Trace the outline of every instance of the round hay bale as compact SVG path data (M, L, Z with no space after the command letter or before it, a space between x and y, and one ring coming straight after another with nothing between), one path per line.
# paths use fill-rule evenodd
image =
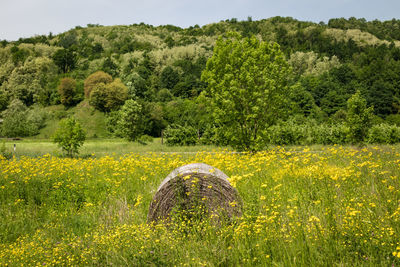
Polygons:
M241 215L242 202L236 189L231 186L228 180L228 176L218 169L209 165L201 163L194 163L179 167L172 171L161 183L150 205L147 222L157 222L161 220L168 220L173 212L187 211L189 210L194 211L204 209L206 213L214 219L220 220Z

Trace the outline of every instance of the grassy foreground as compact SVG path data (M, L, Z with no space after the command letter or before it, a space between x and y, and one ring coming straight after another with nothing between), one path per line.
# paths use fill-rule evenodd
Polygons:
M321 152L313 152L306 148L296 152L280 148L257 154L233 154L228 152L187 154L173 154L151 153L81 159L58 158L48 155L34 158L22 157L9 160L0 159L0 265L18 266L23 265L94 265L98 266L119 265L127 266L140 265L152 265L229 266L233 265L326 266L342 265L349 266L371 265L384 266L399 266L400 260L400 147L372 147L361 149L334 147L323 147ZM182 221L170 226L145 224L150 202L159 184L174 168L193 162L204 162L220 169L230 177L231 184L236 187L244 202L244 215L230 223L217 225L203 221Z

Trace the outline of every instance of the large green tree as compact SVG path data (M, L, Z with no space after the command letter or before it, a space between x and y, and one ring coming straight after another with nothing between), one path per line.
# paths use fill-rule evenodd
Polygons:
M214 121L218 126L218 133L220 137L225 139L229 145L237 149L254 151L265 148L267 140L265 136L267 128L271 125L283 114L282 109L289 89L288 80L291 74L291 70L280 49L278 44L274 43L260 42L256 37L242 38L238 33L231 33L229 37L220 37L215 44L213 56L208 61L205 69L202 74L202 80L208 83L207 93L210 99Z

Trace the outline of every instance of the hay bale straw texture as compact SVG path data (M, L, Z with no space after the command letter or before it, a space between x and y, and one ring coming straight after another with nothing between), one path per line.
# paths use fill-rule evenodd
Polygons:
M228 180L228 176L218 169L209 165L201 163L194 163L179 167L171 172L161 183L150 205L148 216L148 222L157 222L161 220L168 220L172 212L181 210L194 209L199 205L205 208L208 215L219 220L223 218L231 218L234 216L240 216L242 212L242 201L236 189L231 186Z

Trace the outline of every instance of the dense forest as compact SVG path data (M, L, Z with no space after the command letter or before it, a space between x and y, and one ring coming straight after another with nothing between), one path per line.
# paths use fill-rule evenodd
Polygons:
M331 19L327 24L298 21L292 18L277 17L256 21L249 17L245 22L232 19L202 26L184 28L168 25L155 27L144 23L125 26L110 26L94 25L80 26L58 35L42 35L11 42L4 40L0 42L0 92L1 136L8 137L37 136L50 137L54 129L50 126L63 117L84 113L80 119L82 124L92 128L88 137L125 137L135 141L138 132L144 134L147 138L160 136L163 130L171 143L224 143L214 133L215 126L210 118L206 97L203 93L207 85L201 77L218 37L229 32L237 32L244 36L254 36L261 41L278 43L292 69L290 80L293 89L287 97L293 105L291 111L271 128L269 138L272 143L343 143L347 141L340 133L345 130L348 100L359 91L367 106L373 108L372 130L377 134L369 136L372 141L379 141L383 132L393 139L385 142L394 142L400 133L395 126L400 126L400 20L381 21L350 18ZM121 117L134 118L132 122L121 121ZM39 136L45 130L46 135Z

